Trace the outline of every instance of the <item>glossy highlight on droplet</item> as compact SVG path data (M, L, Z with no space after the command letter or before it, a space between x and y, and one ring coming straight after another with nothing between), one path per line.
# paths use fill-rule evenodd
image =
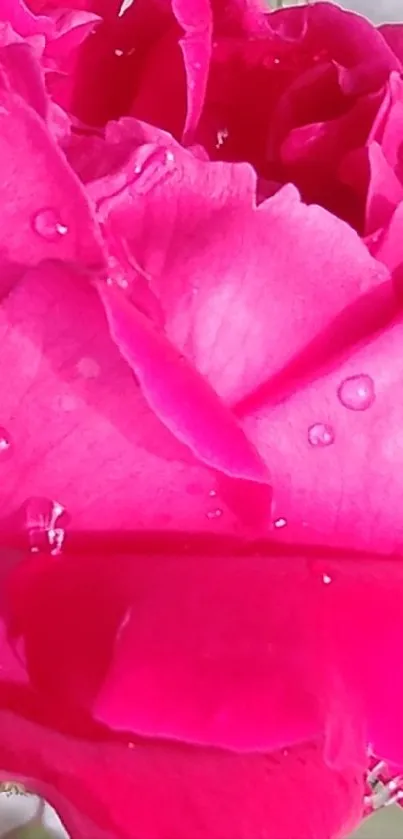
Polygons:
M11 453L11 440L10 436L5 428L0 426L0 461L6 456Z
M60 554L62 550L65 538L65 528L60 526L59 520L66 512L64 506L58 502L44 497L31 497L26 502L24 506L24 526L27 533L31 552L34 553L45 552L54 555Z
M334 441L335 437L333 427L326 423L319 422L312 425L308 428L308 441L311 446L321 448L331 445Z
M56 210L52 208L43 208L34 215L32 222L33 228L36 233L43 238L49 241L56 241L60 238L68 234L68 227L63 222Z
M276 529L280 529L284 528L287 524L287 519L284 518L284 517L280 517L275 520L274 519L273 525Z
M346 408L353 411L364 411L371 407L375 399L375 388L373 379L368 374L361 374L349 377L344 380L339 387L337 394L342 405Z

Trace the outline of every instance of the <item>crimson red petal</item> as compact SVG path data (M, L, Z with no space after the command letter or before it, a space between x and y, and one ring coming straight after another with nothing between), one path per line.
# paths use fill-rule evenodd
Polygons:
M0 757L6 779L17 777L45 796L59 812L72 839L165 839L168 835L180 839L231 839L288 839L296 834L301 839L335 839L350 832L359 822L362 811L363 782L361 774L352 766L341 772L325 766L322 743L312 743L271 755L236 755L224 752L137 740L121 743L105 739L99 742L65 736L4 710L0 715L4 735L1 740Z

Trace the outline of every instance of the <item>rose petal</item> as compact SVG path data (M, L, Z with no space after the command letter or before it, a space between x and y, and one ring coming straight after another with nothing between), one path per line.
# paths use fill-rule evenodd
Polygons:
M142 314L128 301L122 293L101 282L97 287L106 312L111 335L122 355L136 374L148 403L167 428L205 464L231 477L262 483L268 483L268 472L231 412L221 401L211 386L164 337L157 333Z
M401 234L403 219L403 203L400 203L393 214L388 225L384 229L377 232L373 237L369 244L370 249L376 258L382 262L387 266L391 273L395 288L400 300L403 290L403 246Z
M255 208L256 181L249 167L206 163L173 146L166 150L150 145L138 149L132 156L129 164L114 175L89 185L89 192L103 221L107 220L118 236L126 238L134 270L145 277L164 310L166 335L195 365L227 403L233 404L247 396L266 379L277 373L344 309L387 280L384 270L368 256L367 250L348 226L318 207L308 207L302 204L295 189L290 186ZM365 319L364 315L350 325L350 335L357 334ZM323 276L327 276L326 293L322 294Z
M281 541L350 546L359 549L374 549L383 554L397 550L402 542L403 529L400 511L401 479L400 461L401 447L400 351L402 324L398 321L388 327L385 323L379 334L348 353L340 363L332 362L323 376L302 386L281 404L276 404L275 390L257 405L247 424L249 432L273 471L274 519L280 516L287 524L280 530L274 528L273 532ZM343 395L339 390L346 381L348 408L343 403ZM318 425L319 441L315 431Z
M403 726L390 711L390 695L398 705L403 692L403 679L394 668L402 631L401 597L403 581L401 560L381 560L371 555L334 554L322 550L277 552L273 543L255 545L252 551L187 535L173 543L162 534L151 537L141 533L118 554L115 540L100 537L83 552L72 544L58 559L39 555L14 570L8 591L12 633L22 637L31 682L68 725L85 725L84 710L94 705L96 715L110 727L122 731L223 746L242 751L284 748L310 737L325 735L326 761L339 768L366 763L363 747L369 742L380 757L403 764ZM377 617L377 637L370 636L375 613Z
M19 96L3 89L0 93L0 156L2 171L0 194L2 221L0 236L0 251L3 261L22 263L31 265L48 258L67 259L85 265L101 264L102 252L97 227L83 189L39 117Z
M2 479L0 493L3 529L16 527L16 521L7 519L31 497L52 499L65 506L74 529L171 528L175 529L206 530L212 533L233 529L237 524L218 491L215 476L196 461L185 447L175 440L148 408L129 368L109 337L106 319L96 291L89 287L86 279L68 270L60 263L42 263L38 269L26 275L3 302L0 311L0 328L2 352L1 423L12 441L11 449L2 459ZM85 329L77 328L79 312L85 313ZM17 523L23 536L24 520L21 515ZM217 509L222 513L215 518L208 514ZM218 496L210 498L210 490Z
M261 839L288 839L298 832L299 839L313 839L319 835L325 839L332 839L348 833L356 826L361 817L363 789L361 774L351 767L341 773L324 765L322 743L313 743L273 755L240 755L137 740L121 743L105 739L100 742L66 736L43 725L38 725L5 710L1 714L3 735L1 740L0 755L6 779L17 776L41 793L57 808L72 839L164 839L171 835L178 839L242 839L246 835ZM22 744L20 749L15 748L16 741Z
M365 218L364 233L368 236L384 228L389 222L395 209L403 198L403 188L402 184L386 159L381 146L375 142L369 142L365 148L357 149L346 156L342 162L339 171L341 178L355 189L358 195L366 196Z

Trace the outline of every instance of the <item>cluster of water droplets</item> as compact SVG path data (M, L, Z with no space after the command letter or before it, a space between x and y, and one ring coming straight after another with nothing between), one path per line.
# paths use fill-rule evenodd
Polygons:
M214 506L206 512L206 517L211 521L220 519L223 515L223 511L220 507ZM217 492L214 488L209 491L209 496L213 503L217 496Z

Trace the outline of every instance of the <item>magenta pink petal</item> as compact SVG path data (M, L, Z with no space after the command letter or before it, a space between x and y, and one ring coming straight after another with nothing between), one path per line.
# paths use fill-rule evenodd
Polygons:
M3 174L0 186L0 198L2 210L2 221L0 235L0 251L2 260L31 265L50 258L71 260L85 266L100 264L102 259L102 250L97 226L83 189L40 118L19 96L2 90L0 94L0 157Z
M389 223L384 229L377 231L370 241L369 246L371 251L375 257L386 265L390 271L397 292L400 299L403 291L403 244L401 235L403 220L403 203L400 203L397 207L392 216Z
M387 161L380 145L371 142L368 147L369 180L367 197L366 218L366 226L365 231L367 235L385 227L397 206L403 199L403 185L400 181Z
M130 167L122 167L114 176L89 184L89 192L98 207L101 219L109 223L116 234L126 238L133 263L148 281L164 312L167 337L198 369L227 403L233 404L247 396L271 376L277 373L344 309L387 280L384 268L372 259L354 231L321 208L302 204L295 188L289 186L256 208L256 182L249 166L204 162L174 146L164 149L149 145L137 150L130 160ZM321 293L326 275L326 293Z
M213 389L166 338L157 333L144 316L127 300L121 291L100 282L97 287L104 305L112 337L123 356L138 378L147 401L151 408L173 434L192 451L201 462L229 476L259 483L268 483L268 471L229 409L223 404Z
M11 453L1 460L2 477L0 493L2 515L1 530L17 528L24 537L24 516L12 517L30 497L52 499L65 507L73 529L89 530L166 529L218 532L230 532L239 525L219 493L214 474L201 466L185 447L177 441L150 410L128 366L111 340L102 306L95 290L90 287L86 278L67 270L61 263L42 263L38 269L27 273L3 302L0 311L0 331L2 351L2 368L0 424L8 433L12 442ZM222 515L209 515L218 508Z
M264 457L270 461L273 487L274 519L281 517L287 525L280 529L273 527L273 535L282 542L312 543L375 550L382 554L399 551L402 545L403 529L400 507L402 471L399 467L402 450L401 442L402 414L400 359L400 346L402 339L402 324L398 321L388 327L386 322L378 334L347 354L340 363L333 361L324 375L301 387L281 404L274 404L275 392L252 413L246 427Z
M28 37L39 34L42 34L48 37L52 37L54 30L54 25L52 20L46 15L37 15L32 12L27 4L22 0L2 0L0 10L0 19L9 22L15 31L23 37Z
M387 161L396 173L401 176L402 172L401 159L402 142L401 135L401 127L403 116L403 81L400 74L393 72L390 76L388 84L386 87L383 105L380 110L377 118L372 129L370 139L374 140L380 144Z
M24 43L12 43L0 49L0 66L6 74L10 88L17 93L45 120L47 119L49 98L45 87L44 74L30 46Z

